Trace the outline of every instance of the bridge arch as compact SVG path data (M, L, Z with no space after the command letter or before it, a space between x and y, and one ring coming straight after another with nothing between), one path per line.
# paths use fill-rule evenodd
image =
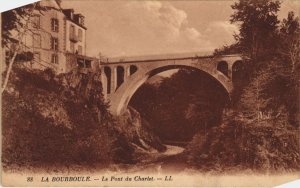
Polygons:
M221 72L228 77L228 73L229 69L228 64L226 61L221 61L217 63L217 70Z
M218 71L214 70L206 69L202 69L201 66L197 66L193 64L185 65L187 64L180 64L182 65L174 64L164 65L158 64L160 65L149 67L139 67L138 73L131 76L117 89L115 93L110 99L110 108L111 112L115 115L120 115L126 110L130 100L134 94L138 89L140 87L151 77L165 71L175 69L182 68L186 68L195 69L202 72L211 77L219 84L223 86L224 90L229 96L231 92L232 88L229 79L223 74Z
M116 70L117 72L117 84L116 88L117 90L124 81L125 74L125 70L123 66L117 66Z
M234 62L232 66L232 70L233 72L237 72L245 68L243 67L245 66L242 60L238 60Z
M102 84L105 86L106 86L106 93L109 94L111 93L111 89L112 75L112 71L110 67L106 66L104 67L105 83Z
M232 79L231 77L233 84L234 84L238 82L240 81L238 80L244 80L247 75L245 62L241 61L242 60L239 60L235 61L232 65Z
M138 69L137 66L133 65L130 65L129 69L130 75L134 74Z

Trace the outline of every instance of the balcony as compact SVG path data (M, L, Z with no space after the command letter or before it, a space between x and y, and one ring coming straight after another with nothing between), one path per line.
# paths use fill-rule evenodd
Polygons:
M99 68L98 65L98 60L95 58L82 55L75 54L71 53L66 53L66 57L67 59L66 63L67 71L69 70L76 69L80 71L78 72L85 73L92 72Z
M71 35L70 35L69 39L71 40L69 41L75 42L75 43L79 41L79 39L77 35L73 34Z

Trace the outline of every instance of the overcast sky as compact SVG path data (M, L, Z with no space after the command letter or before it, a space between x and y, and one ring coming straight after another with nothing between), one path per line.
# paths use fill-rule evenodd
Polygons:
M230 24L228 20L233 11L230 6L235 1L150 1L112 1L90 0L65 0L61 3L63 8L74 8L76 12L85 15L85 24L87 28L87 55L92 56L98 56L99 52L103 55L110 57L123 56L128 56L177 53L194 52L205 52L210 51L223 45L232 43L234 40L232 36L234 32L237 32L237 26ZM281 18L286 17L288 11L292 10L299 13L300 1L296 0L288 0L283 2L281 10L279 14Z

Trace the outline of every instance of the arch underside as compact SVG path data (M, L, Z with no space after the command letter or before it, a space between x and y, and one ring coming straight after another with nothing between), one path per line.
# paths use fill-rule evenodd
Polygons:
M115 115L119 115L123 113L127 108L127 104L128 105L131 98L138 89L141 86L151 77L165 71L174 69L185 68L195 69L200 71L212 77L216 80L216 82L222 85L224 89L225 93L226 91L229 97L230 94L232 89L231 81L230 83L230 79L220 72L215 70L216 71L210 71L197 66L187 65L167 65L163 66L159 65L161 66L147 67L143 68L139 68L139 70L128 78L110 97L110 107L111 113Z

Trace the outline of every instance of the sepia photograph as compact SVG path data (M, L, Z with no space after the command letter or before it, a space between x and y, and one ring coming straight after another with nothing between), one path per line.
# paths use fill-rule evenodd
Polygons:
M1 31L1 173L3 186L67 186L110 186L161 187L274 187L300 178L300 10L300 1L294 0L144 0L41 0L2 12L0 16Z

